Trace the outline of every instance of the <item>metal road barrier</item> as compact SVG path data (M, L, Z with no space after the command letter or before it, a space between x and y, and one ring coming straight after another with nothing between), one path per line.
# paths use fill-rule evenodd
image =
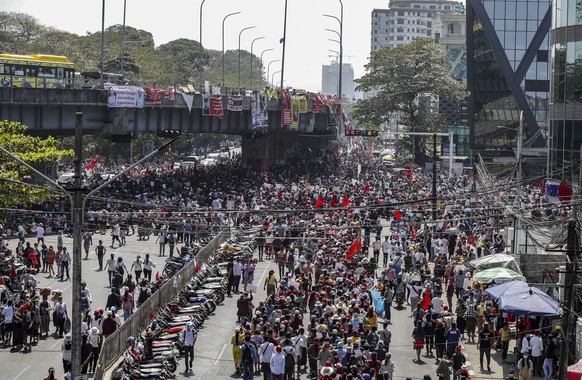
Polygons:
M175 297L181 289L187 285L195 273L196 261L201 265L209 259L216 251L222 243L228 239L229 235L227 231L222 231L208 244L200 250L195 259L190 262L165 283L159 290L154 293L131 315L129 319L122 324L119 329L109 336L103 341L97 366L93 379L96 380L103 380L106 372L110 366L116 363L125 350L127 337L139 335L145 328L158 308L165 305Z

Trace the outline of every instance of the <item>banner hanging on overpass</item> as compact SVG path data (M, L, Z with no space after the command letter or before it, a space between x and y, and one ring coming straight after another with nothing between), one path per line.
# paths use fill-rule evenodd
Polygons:
M266 93L255 91L252 96L251 106L252 112L252 117L253 129L258 128L264 129L268 127L268 117L267 98L265 94Z
M145 93L142 87L134 86L105 85L108 92L108 108L117 108L121 107L128 108L143 108L145 101Z

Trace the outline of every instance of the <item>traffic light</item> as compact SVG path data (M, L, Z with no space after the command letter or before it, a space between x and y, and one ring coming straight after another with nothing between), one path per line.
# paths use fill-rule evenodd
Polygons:
M181 135L181 132L176 130L168 129L163 129L158 131L157 131L156 135L159 137L175 138Z
M365 130L353 129L349 129L345 131L345 136L350 137L377 137L378 135L378 130Z

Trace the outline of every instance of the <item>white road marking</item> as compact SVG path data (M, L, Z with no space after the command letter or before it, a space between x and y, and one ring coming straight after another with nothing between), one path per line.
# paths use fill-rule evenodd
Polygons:
M227 347L227 343L224 343L223 346L220 351L213 364L213 366L215 366L219 363L220 359L224 353Z
M269 266L268 263L262 274L257 283L258 288L261 283L262 285L263 279L264 278L266 273L267 273L267 270L269 270Z
M15 376L13 380L17 380L21 376L29 369L30 369L31 366L30 365L26 367L22 370L22 371L18 373L16 377Z
M58 345L63 343L59 340L54 343L56 344L53 344L50 348L51 351L53 349Z

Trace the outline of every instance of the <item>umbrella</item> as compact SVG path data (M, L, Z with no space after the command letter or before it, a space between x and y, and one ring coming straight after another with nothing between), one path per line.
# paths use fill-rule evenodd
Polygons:
M544 316L553 316L561 314L558 302L539 289L531 286L530 288L511 294L502 295L498 300L499 307L504 311L519 315Z
M480 283L490 283L494 281L496 283L502 283L515 280L525 280L525 277L521 274L513 270L501 267L502 268L492 268L480 271L476 273L473 277L474 280Z
M528 291L530 287L528 283L524 281L508 281L508 282L487 288L484 292L484 295L490 296L495 302L502 296L516 293L520 292L524 292Z
M521 273L520 269L516 263L514 257L510 255L506 254L492 254L470 261L470 265L478 270L483 270L493 268L502 267L510 269L516 272Z

